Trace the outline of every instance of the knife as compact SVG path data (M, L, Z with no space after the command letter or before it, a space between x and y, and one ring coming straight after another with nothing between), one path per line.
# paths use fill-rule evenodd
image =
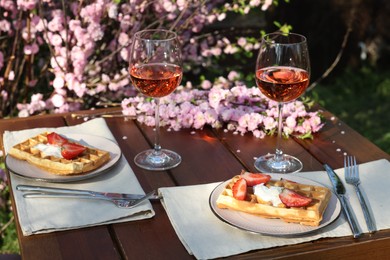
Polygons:
M118 193L100 192L88 190L69 189L61 188L47 187L27 185L17 185L16 190L22 191L26 191L30 192L33 191L38 192L41 194L45 194L49 193L53 194L63 194L81 196L100 197L104 197L110 199L125 199L123 200L130 199L128 200L135 199L139 199L145 195L139 194L132 194ZM153 195L148 199L156 200L161 199L160 195Z
M345 195L346 191L344 186L343 184L337 175L329 165L325 164L324 163L324 167L330 179L335 192L339 198L341 202L343 211L347 219L351 229L353 233L353 238L357 238L362 235L362 232L357 222L355 215L354 215L351 207Z

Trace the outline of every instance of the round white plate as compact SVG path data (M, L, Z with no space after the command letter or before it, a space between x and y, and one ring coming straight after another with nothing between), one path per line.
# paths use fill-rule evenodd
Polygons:
M215 215L223 221L235 227L248 231L267 235L280 236L293 236L302 235L316 231L332 223L339 216L341 209L341 204L336 195L332 192L331 198L329 202L328 206L323 215L323 219L319 226L315 227L292 223L287 223L279 219L269 219L238 211L218 208L216 204L217 199L224 189L230 180L222 183L215 188L211 193L209 201L210 202L210 206ZM296 176L283 174L269 174L274 179L287 179L296 182L310 185L323 186L323 185L308 179Z
M19 176L39 181L52 182L56 182L60 183L65 182L72 182L91 178L99 175L104 173L118 162L121 156L121 151L118 145L112 141L106 138L97 136L90 135L74 134L68 134L63 136L67 137L66 138L79 143L90 147L104 150L110 153L111 158L108 162L97 169L89 172L77 175L67 175L63 176L50 173L25 161L17 159L11 156L7 155L5 160L6 166L10 171Z

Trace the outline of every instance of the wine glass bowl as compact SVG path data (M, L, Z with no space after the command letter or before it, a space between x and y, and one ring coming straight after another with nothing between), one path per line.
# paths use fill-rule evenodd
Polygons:
M282 138L282 124L283 126L282 112L283 104L297 99L305 92L309 84L310 74L310 62L306 38L298 34L277 32L265 35L262 39L259 52L256 63L255 81L258 87L265 96L274 101L278 102L278 134L275 154L267 154L256 159L255 164L255 168L261 172L280 173L290 173L299 171L304 167L299 159L283 153L280 147L280 143Z
M149 149L138 154L134 159L135 164L142 168L149 170L165 170L173 168L180 164L182 158L176 152L161 148L160 142L159 123L159 98L166 96L173 92L181 82L182 76L182 62L180 45L176 33L162 29L150 29L137 32L133 37L129 62L129 72L131 80L136 89L143 94L154 99L155 103L155 140L153 149Z

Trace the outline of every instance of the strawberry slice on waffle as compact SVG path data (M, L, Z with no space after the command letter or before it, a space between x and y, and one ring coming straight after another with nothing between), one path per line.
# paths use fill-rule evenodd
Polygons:
M242 171L240 177L245 179L247 183L248 186L254 186L263 183L267 183L271 178L271 176L266 174L258 173L253 173Z
M235 199L240 200L245 200L247 192L247 183L245 179L241 178L239 180L235 182L232 188L233 196Z
M287 188L284 188L282 192L279 195L279 197L283 204L284 204L288 207L303 207L309 205L312 201L313 200L309 197L304 196L294 191Z

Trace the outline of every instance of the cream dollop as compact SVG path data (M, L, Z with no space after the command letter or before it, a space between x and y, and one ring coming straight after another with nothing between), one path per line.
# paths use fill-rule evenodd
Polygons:
M34 148L40 150L43 154L45 156L51 156L59 158L63 158L62 154L61 153L61 147L48 144L38 144L33 147Z
M267 202L271 202L273 206L277 206L282 203L282 202L279 197L279 194L283 191L283 187L279 187L271 186L269 187L265 186L262 182L262 184L255 185L253 188L254 190L254 194L259 197L264 201Z

